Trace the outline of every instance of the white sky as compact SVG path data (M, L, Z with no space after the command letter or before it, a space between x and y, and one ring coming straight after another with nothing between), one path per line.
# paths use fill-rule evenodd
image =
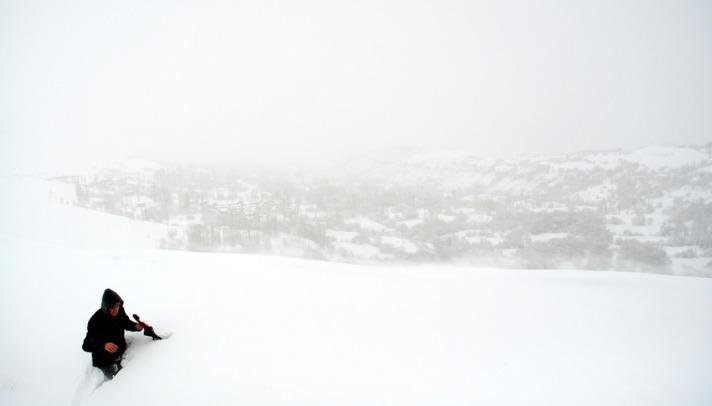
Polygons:
M0 0L0 129L2 161L26 164L79 160L118 154L136 154L155 158L226 162L250 160L269 162L318 159L338 152L403 145L466 150L487 156L569 152L584 149L632 148L652 144L702 144L712 139L712 1L499 1L345 1L64 1Z

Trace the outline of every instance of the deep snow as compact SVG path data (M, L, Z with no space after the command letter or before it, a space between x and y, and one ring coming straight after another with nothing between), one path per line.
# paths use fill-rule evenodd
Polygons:
M4 178L0 209L0 404L5 405L282 405L524 405L712 405L712 279L607 272L464 269L451 267L370 267L261 256L163 251L151 247L153 225L48 202L46 184L32 179ZM160 330L174 332L170 340L152 342L140 334L126 333L134 339L125 368L115 379L92 392L84 390L96 377L88 355L80 349L88 318L99 305L102 290L109 286L123 295L128 313L137 313Z

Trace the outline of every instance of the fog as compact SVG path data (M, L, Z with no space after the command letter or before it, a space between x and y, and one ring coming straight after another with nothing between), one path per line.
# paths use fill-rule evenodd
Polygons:
M167 249L271 254L361 263L450 262L502 267L630 270L712 276L712 4L708 2L459 2L387 1L337 2L195 2L165 0L149 2L68 1L5 1L0 4L0 174L34 174L52 181L48 200L117 215L162 227L155 245Z
M58 166L125 155L206 163L250 162L273 166L311 163L341 154L400 146L468 151L486 157L569 152L588 149L636 148L647 145L702 144L710 139L712 113L712 4L703 1L503 2L427 2L417 1L303 2L72 1L3 1L0 5L0 125L3 168Z

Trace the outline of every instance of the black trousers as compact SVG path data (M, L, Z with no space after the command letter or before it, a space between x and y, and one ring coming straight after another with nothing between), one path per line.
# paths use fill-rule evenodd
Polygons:
M122 368L121 364L121 360L118 360L114 363L109 365L101 366L97 366L103 373L106 379L109 380L113 379L113 378Z
M121 346L117 352L112 354L102 350L93 353L93 365L102 371L107 379L111 379L122 369L121 362L126 347Z

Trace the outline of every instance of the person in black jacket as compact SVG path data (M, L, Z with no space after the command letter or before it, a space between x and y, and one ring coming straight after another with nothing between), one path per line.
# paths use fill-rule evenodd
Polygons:
M129 319L123 307L123 301L117 293L110 289L106 289L102 297L101 308L94 313L87 324L87 334L84 340L82 348L86 351L92 353L93 366L98 367L103 372L107 379L112 379L121 368L121 358L127 346L124 336L124 330L133 331L139 331L143 329L142 323L137 323Z

